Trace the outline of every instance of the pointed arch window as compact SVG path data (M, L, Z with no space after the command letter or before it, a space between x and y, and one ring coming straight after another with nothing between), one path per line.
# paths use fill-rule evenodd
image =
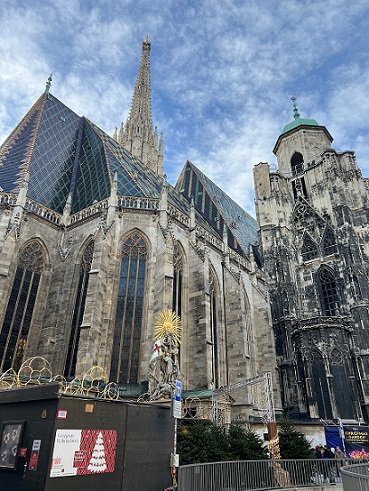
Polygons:
M28 244L21 250L11 292L8 303L0 335L0 371L5 371L11 368L18 370L22 364L26 347L28 335L37 295L42 272L45 266L45 251L39 242L35 241Z
M322 313L323 315L328 316L333 316L337 315L337 310L339 305L339 301L335 279L333 272L330 268L322 267L318 272L317 276L318 284L318 288Z
M173 278L173 290L172 307L172 311L176 312L180 318L182 314L182 295L183 273L183 256L180 248L177 243L174 245L173 264L174 269Z
M354 402L348 382L349 378L346 372L346 364L342 352L335 348L332 352L330 358L331 364L332 384L337 408L339 412L339 417L342 419L354 419Z
M291 166L292 174L295 175L299 174L299 173L303 172L303 162L304 160L302 155L300 152L296 152L292 155L291 160Z
M332 228L330 227L326 227L323 237L322 242L324 255L329 255L333 254L337 252L337 247L335 235Z
M140 355L140 342L142 325L147 257L148 251L146 243L140 233L134 231L126 240L123 246L122 253L122 259L118 290L118 299L117 304L110 379L119 383L138 383L138 376Z
M250 356L250 348L251 338L250 340L251 334L250 336L251 330L251 313L250 304L246 293L244 290L244 313L245 317L244 332L244 352L246 356Z
M212 358L211 362L212 370L212 381L215 388L219 388L218 351L218 319L217 314L218 304L217 300L218 296L217 291L218 291L217 284L214 272L210 270L209 281L210 305L210 329L212 352Z
M304 236L303 243L301 250L301 255L304 262L314 259L318 257L319 257L319 250L317 245L314 240L313 240L309 234L305 234Z
M89 279L89 275L92 265L94 246L94 242L91 241L84 250L80 264L79 280L77 290L76 300L74 305L71 329L64 374L65 377L70 378L75 376L78 351L81 325L83 321Z
M317 351L313 351L311 355L312 378L314 390L314 394L316 399L318 410L319 417L325 419L332 419L332 409L326 373L324 362L321 353Z

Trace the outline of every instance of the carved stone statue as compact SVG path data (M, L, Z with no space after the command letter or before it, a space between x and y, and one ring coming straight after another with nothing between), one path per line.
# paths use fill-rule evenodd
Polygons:
M175 390L176 380L180 380L180 375L178 355L179 351L178 349L179 337L178 331L179 327L172 323L166 321L165 325L165 329L161 329L160 333L162 337L156 339L148 371L148 378L149 386L148 390L149 400L171 399Z

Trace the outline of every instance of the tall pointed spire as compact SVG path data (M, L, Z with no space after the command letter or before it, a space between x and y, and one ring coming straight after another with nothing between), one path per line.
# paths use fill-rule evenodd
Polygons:
M153 129L151 103L150 57L151 44L147 34L142 44L142 54L129 115L125 125L121 124L119 134L115 137L119 143L123 145L126 149L156 172L157 174L162 175L163 153L164 148L162 136L158 145L157 129Z

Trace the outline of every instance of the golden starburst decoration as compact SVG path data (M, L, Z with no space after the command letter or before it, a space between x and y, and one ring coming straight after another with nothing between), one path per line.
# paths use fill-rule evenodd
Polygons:
M161 338L164 338L167 334L171 334L174 343L177 347L180 343L181 333L182 327L180 318L177 313L170 310L165 310L160 313L156 316L154 332L154 339L155 341Z

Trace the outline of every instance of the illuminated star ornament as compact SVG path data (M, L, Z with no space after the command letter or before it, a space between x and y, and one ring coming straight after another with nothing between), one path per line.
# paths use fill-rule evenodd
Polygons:
M174 312L170 310L166 310L157 315L155 323L154 334L155 334L154 339L155 341L161 338L165 338L166 335L172 335L173 342L177 346L180 344L181 332L182 329L180 317Z

